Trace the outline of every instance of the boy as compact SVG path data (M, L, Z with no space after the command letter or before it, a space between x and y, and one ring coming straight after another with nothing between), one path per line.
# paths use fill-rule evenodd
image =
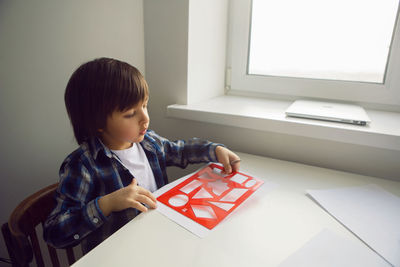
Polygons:
M56 206L44 224L44 239L53 246L59 248L73 246L81 242L84 253L90 250L141 212L146 212L149 208L156 208L156 197L151 193L168 183L166 167L172 165L184 168L190 163L217 161L224 165L225 172L230 173L239 169L239 157L221 145L194 138L186 142L181 140L172 142L149 130L149 117L147 111L149 95L147 83L136 68L124 62L108 58L99 58L81 65L72 75L67 85L65 93L65 102L76 140L80 146L65 159L60 168L60 183L56 193Z

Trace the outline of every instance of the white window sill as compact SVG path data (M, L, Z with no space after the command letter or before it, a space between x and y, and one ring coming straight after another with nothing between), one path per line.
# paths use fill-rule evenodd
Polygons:
M372 110L366 110L372 121L368 126L362 126L297 118L286 117L285 111L292 102L286 101L262 99L258 99L249 97L229 96L226 95L217 97L198 103L187 105L171 105L167 107L167 111L168 117L213 123L250 129L288 134L361 145L400 151L400 113Z

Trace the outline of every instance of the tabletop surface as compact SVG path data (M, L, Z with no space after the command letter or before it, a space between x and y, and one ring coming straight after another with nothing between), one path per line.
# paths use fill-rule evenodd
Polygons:
M76 262L73 267L90 266L229 266L276 266L301 247L315 235L325 228L330 230L364 245L360 240L306 195L306 189L326 189L374 184L400 197L400 182L365 176L328 169L321 168L242 153L236 153L242 158L240 171L261 179L278 184L277 188L264 194L259 194L240 207L217 226L205 238L200 238L177 224L155 210L140 214L90 252Z

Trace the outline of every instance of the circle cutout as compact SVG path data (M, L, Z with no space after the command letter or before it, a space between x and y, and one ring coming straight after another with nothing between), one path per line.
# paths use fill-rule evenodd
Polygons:
M177 194L179 195L172 196L168 201L168 202L171 206L178 207L185 205L188 201L188 196L181 194Z
M248 180L250 181L246 182L245 187L249 188L255 185L256 184L256 180L252 179L253 180Z

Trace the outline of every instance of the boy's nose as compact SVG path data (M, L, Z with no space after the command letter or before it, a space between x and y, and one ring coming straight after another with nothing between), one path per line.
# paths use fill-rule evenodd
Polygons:
M143 112L142 119L141 121L145 124L147 125L149 121L149 116L147 112Z

